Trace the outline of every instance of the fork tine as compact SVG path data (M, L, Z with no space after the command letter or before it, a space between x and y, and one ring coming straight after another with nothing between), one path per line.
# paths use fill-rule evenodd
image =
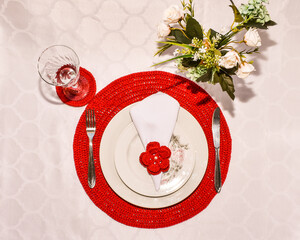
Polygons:
M95 113L94 109L92 110L93 116L93 128L97 127L96 126L96 120Z
M88 127L92 126L91 125L91 119L90 114L91 116L90 108L88 111Z
M90 128L94 127L93 126L93 118L92 113L93 115L92 110L90 110Z
M86 110L86 129L88 126L88 110Z
M92 121L91 116L92 114L90 109L89 111L89 126L91 129L92 125Z

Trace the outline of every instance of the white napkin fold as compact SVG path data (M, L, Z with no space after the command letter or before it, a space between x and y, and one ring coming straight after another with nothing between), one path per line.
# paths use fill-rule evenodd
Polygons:
M168 146L176 123L179 109L180 106L177 100L166 94L161 92L159 92L144 99L133 106L130 110L130 114L133 122L137 130L145 149L148 143L154 141L159 142L161 146ZM159 190L162 173L156 175L151 175L157 192Z

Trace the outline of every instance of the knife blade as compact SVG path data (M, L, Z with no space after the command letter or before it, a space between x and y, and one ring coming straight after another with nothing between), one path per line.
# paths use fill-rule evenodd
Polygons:
M220 147L220 110L218 106L214 111L212 121L212 127L213 139L215 151L215 162L214 181L215 189L218 194L221 190L222 186L221 178L220 163L220 157L219 153Z

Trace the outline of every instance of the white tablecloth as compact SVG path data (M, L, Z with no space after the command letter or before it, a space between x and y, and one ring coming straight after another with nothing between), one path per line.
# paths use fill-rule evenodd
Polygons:
M59 103L53 88L40 80L36 68L38 56L46 47L55 44L64 44L73 48L80 57L81 66L92 72L96 79L98 91L118 77L139 71L154 70L150 66L157 60L153 56L156 49L156 24L160 21L163 11L171 4L180 4L180 0L109 0L105 1L89 0L0 0L0 239L6 240L19 239L29 240L72 239L104 239L108 240L141 239L171 240L180 239L228 239L232 240L239 239L300 239L300 157L299 132L300 128L299 93L300 89L298 69L300 64L298 45L300 34L300 1L271 1L268 7L273 19L278 25L265 32L261 32L262 42L261 55L256 55L255 66L257 71L246 80L235 79L237 99L233 102L219 90L219 86L213 87L202 85L217 101L224 113L231 131L233 142L232 158L227 179L221 193L215 197L207 209L191 219L175 226L153 230L128 227L113 220L96 207L85 193L77 177L73 161L72 143L76 125L84 108L75 108ZM207 28L212 27L218 29L231 24L232 14L228 1L210 0L196 0L196 18ZM174 65L170 64L156 69L175 72ZM243 1L236 1L237 6Z

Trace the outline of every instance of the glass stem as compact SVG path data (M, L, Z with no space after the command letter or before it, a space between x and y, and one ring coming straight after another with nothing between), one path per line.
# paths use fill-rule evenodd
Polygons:
M74 89L78 89L80 85L79 81L80 77L80 73L78 73L78 74L75 79L74 78L71 82L70 80L70 83L66 85L67 88Z
M79 72L77 77L64 87L64 91L68 91L68 94L77 95L79 93L80 89L80 84L78 80L79 80L80 76Z

